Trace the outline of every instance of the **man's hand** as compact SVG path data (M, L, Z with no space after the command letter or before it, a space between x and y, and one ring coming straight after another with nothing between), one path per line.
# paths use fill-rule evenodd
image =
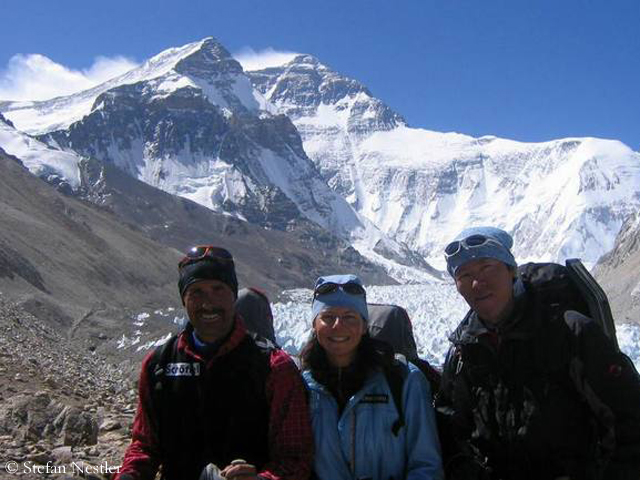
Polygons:
M236 479L241 480L258 480L257 474L255 466L247 463L243 460L233 460L230 465L224 468L221 472L222 476L223 476L228 480Z

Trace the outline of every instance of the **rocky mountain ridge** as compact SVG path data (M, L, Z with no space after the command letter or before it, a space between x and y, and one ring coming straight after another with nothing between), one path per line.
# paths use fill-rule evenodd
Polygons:
M176 285L177 275L176 265L183 251L195 244L215 243L230 249L235 256L240 283L246 286L258 286L273 296L283 289L311 283L316 276L343 268L360 272L371 283L393 283L381 268L371 265L346 243L328 234L310 222L298 224L294 233L265 229L228 216L217 214L193 202L173 196L138 181L112 166L104 165L95 160L80 160L85 200L64 194L32 175L17 158L6 155L0 150L0 275L0 290L42 320L54 325L67 336L86 339L84 346L110 351L122 335L131 335L136 328L131 319L139 313L181 307ZM166 319L159 317L149 322L147 334L156 338L170 329Z
M640 213L636 212L625 223L616 239L615 247L600 259L594 270L594 274L609 297L614 317L618 322L640 323Z

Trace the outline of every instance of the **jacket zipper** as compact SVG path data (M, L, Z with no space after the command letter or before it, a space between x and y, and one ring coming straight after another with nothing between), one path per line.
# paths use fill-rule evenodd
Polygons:
M355 405L353 405L351 413L351 451L350 468L352 476L355 480L356 468L356 446L355 442L356 436L356 424ZM342 369L340 366L338 369L338 393L341 399L345 400L342 385ZM346 409L348 406L348 401L345 407Z
M352 418L351 433L351 442L352 450L351 455L352 475L355 480L356 472L356 417L355 406L354 404L351 414Z

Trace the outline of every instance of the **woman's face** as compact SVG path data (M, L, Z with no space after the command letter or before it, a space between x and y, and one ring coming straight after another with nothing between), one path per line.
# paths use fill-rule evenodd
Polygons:
M320 312L314 320L314 329L319 343L326 353L331 364L338 367L343 367L349 365L354 359L358 346L365 331L365 323L359 313L349 308L343 307L330 307Z

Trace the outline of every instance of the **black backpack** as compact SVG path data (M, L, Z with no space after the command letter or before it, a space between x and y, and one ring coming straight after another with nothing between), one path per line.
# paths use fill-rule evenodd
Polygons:
M431 389L434 394L438 391L442 374L426 361L418 357L417 348L410 319L405 309L397 305L385 304L368 304L369 320L368 328L370 337L380 340L390 345L395 353L403 356L420 369L430 383Z
M385 304L368 304L369 321L368 326L370 337L386 342L393 348L395 352L403 355L408 359L412 359L418 357L416 343L413 335L412 326L409 317L405 309L397 305Z
M565 266L553 263L528 263L518 267L518 273L528 291L534 292L540 302L547 306L550 315L555 316L567 310L575 310L593 319L598 323L617 349L619 349L615 330L615 325L608 300L606 294L597 282L590 274L579 259L568 259Z
M397 305L381 304L368 304L369 321L368 326L370 337L383 342L390 346L396 355L396 365L389 371L385 372L386 379L389 385L398 414L398 418L392 427L392 431L396 436L404 424L404 413L402 403L402 390L408 371L407 360L417 366L422 372L430 383L432 393L435 395L439 388L441 378L441 374L426 361L418 357L416 344L410 319L405 309Z
M619 350L615 330L615 326L606 294L578 259L567 260L566 266L552 263L529 263L518 267L519 274L528 292L532 294L537 305L541 305L546 317L566 333L570 341L571 355L574 359L571 374L573 382L583 399L589 406L598 424L598 444L603 468L610 468L604 474L618 479L611 469L619 468L615 465L607 466L606 461L615 450L618 457L632 469L637 469L640 475L640 377L631 359ZM589 328L588 321L583 315L596 321L609 340L609 344L604 340L580 347L578 339L580 329ZM615 444L618 438L627 438L627 443L622 449ZM615 388L610 386L610 377L619 377ZM608 372L601 371L599 365L608 365Z
M264 292L256 288L250 287L239 290L235 306L236 310L244 320L246 328L252 336L265 338L277 346L273 322L273 317L269 300Z

